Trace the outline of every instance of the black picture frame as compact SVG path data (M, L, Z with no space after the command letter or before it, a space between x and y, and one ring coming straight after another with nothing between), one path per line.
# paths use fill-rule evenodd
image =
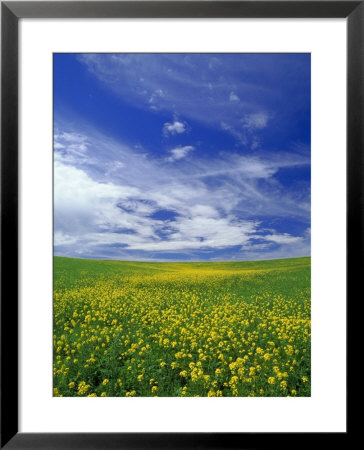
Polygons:
M1 244L1 448L18 449L131 449L240 448L268 448L275 442L282 447L306 444L314 436L310 433L270 433L22 433L18 433L18 301L18 107L18 21L22 18L242 18L347 18L347 281L347 305L358 296L356 292L363 272L364 158L364 1L329 1L75 1L69 2L23 1L1 1ZM315 433L315 443L328 443L328 438L333 437L337 443L345 445L350 430L347 412L347 433Z

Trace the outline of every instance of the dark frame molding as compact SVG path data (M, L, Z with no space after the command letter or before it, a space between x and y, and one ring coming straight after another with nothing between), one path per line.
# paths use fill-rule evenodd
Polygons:
M231 18L347 18L347 300L356 298L364 267L363 261L364 197L364 1L259 1L133 1L55 1L1 1L1 233L1 335L1 400L1 448L18 449L137 449L237 448L268 448L275 442L284 447L307 444L314 438L317 443L328 444L330 436L337 444L347 445L349 426L346 433L110 433L18 433L18 426L18 273L18 21L22 18Z

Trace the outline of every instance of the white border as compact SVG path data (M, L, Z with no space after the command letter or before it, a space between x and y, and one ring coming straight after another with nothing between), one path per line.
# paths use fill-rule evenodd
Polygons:
M346 431L345 380L346 249L345 242L346 181L345 177L346 157L346 20L224 20L55 20L21 19L20 24L20 146L21 150L20 167L20 237L21 241L20 268L20 432L162 432L166 431L209 432ZM312 398L186 398L52 398L52 56L52 52L312 52L312 349Z

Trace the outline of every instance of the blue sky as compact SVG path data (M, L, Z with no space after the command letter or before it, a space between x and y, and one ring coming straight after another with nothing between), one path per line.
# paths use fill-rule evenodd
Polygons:
M310 125L311 117L310 90L310 54L54 54L54 255L88 258L157 261L203 261L268 259L310 255Z

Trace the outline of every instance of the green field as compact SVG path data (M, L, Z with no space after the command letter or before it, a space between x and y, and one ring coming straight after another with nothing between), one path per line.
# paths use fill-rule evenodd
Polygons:
M54 257L54 396L310 396L310 343L311 339L310 306L310 257L265 261L200 263L157 263L90 260Z

